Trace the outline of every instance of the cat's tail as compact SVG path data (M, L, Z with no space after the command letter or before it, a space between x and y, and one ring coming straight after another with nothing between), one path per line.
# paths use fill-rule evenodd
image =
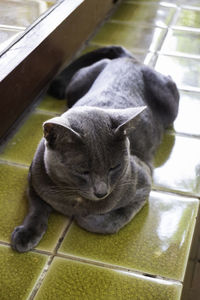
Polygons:
M66 67L51 83L48 92L51 95L59 99L63 99L65 96L65 92L66 88L70 81L73 75L80 69L91 65L94 63L99 61L103 59L115 59L121 57L133 57L131 53L127 50L124 48L120 46L109 46L107 47L99 48L91 52L89 52L81 56Z

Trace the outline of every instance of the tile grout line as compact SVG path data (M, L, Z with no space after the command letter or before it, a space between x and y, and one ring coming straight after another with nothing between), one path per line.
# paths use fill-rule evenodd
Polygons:
M54 254L57 255L58 251L58 250L60 247L63 241L71 226L73 222L73 218L72 216L69 220L68 224L66 226L62 232L59 239L58 240L58 241L54 249Z
M168 134L176 136L185 137L191 139L191 138L194 139L199 139L200 137L200 135L196 134L190 134L182 132L175 131L172 129L166 129L165 133Z
M172 25L174 24L177 19L177 17L179 13L179 6L176 6L174 13L171 19L171 20L167 26L166 31L161 44L159 48L159 50L157 50L159 54L159 51L161 51L163 45L167 37ZM157 62L159 55L158 56L156 60L156 62ZM155 64L156 66L156 63Z
M42 284L49 269L53 261L54 257L55 257L59 256L57 252L64 238L70 227L72 223L73 219L71 218L65 228L61 234L55 247L53 251L53 252L48 253L48 252L38 249L34 249L33 252L43 254L49 255L49 258L43 270L38 278L36 283L32 290L28 299L29 300L33 300L37 294Z
M167 193L179 196L192 198L200 200L200 195L195 195L194 193L186 192L179 190L173 190L173 189L169 187L170 188L166 187L157 185L153 183L152 188L151 190L157 192Z
M53 116L58 116L62 114L62 112L57 112L49 111L44 109L38 108L36 106L35 111L35 113L43 114ZM59 101L59 99L55 99L55 101ZM66 101L67 103L67 100ZM67 111L67 108L66 109Z
M38 291L41 286L44 279L51 265L55 255L53 254L51 255L50 255L41 273L38 277L36 282L32 290L27 299L28 300L33 300L35 297Z
M159 50L157 51L159 55L168 56L184 58L189 59L200 60L200 55L194 54L185 53L177 51L171 52L163 51Z
M0 164L3 164L15 167L26 168L24 169L29 169L30 164L28 165L22 163L14 162L9 160L3 159L0 158Z
M144 272L140 271L127 267L119 266L114 264L106 263L99 261L94 260L82 257L70 255L70 254L59 253L55 256L65 259L67 259L69 260L87 264L94 266L103 267L101 268L110 269L116 271L120 271L128 273L142 276L146 278L151 278L155 280L161 280L173 282L177 284L182 284L182 281L162 276L160 276Z

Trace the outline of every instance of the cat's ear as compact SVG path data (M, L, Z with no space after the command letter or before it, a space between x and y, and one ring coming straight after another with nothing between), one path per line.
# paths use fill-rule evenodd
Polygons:
M61 117L55 117L43 123L44 137L48 143L48 144L51 148L55 147L57 143L68 142L66 143L71 143L77 140L81 140L81 138L80 134L71 128L66 119L65 119Z
M115 128L114 131L116 135L121 134L125 134L127 129L129 129L135 127L138 120L139 120L139 116L146 108L146 106L139 106L141 107L137 107L124 109L115 110L113 117L114 117Z

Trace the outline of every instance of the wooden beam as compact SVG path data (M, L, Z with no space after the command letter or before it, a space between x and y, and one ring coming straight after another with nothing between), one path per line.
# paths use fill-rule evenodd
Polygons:
M83 43L91 34L99 23L113 6L113 0L65 0L59 4L37 24L32 28L17 42L5 53L0 58L0 95L1 99L0 120L0 137L4 137L8 130L23 112L39 94L58 71L61 66L73 56Z

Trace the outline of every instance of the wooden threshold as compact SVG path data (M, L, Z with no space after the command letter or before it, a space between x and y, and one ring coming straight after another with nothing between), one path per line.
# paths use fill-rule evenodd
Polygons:
M97 26L111 9L116 1L110 0L65 0L60 2L33 26L12 46L0 57L0 95L1 99L0 118L0 138L4 137L7 133L9 129L24 111L33 101L55 75L64 63L70 60L81 46L89 37Z

